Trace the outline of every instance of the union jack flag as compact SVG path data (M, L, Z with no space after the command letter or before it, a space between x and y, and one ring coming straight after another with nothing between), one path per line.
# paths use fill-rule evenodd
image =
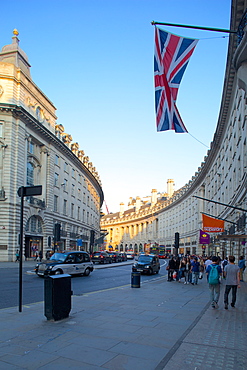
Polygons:
M176 106L176 101L179 87L181 80L190 58L198 41L194 39L180 37L164 31L156 27L155 28L155 44L154 67L155 95L156 121L157 127L157 131L174 130L178 133L188 132L184 125Z

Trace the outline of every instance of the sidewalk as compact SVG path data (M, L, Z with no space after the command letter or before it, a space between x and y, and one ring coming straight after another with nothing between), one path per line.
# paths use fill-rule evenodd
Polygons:
M132 288L128 286L72 297L72 308L69 318L59 321L47 321L44 315L44 302L23 306L23 313L18 313L18 307L0 310L0 369L40 369L44 370L71 369L89 369L168 370L221 370L247 370L247 362L246 346L247 340L247 295L247 283L242 283L238 291L236 307L225 310L223 306L223 285L221 291L220 307L217 311L209 307L209 292L205 277L195 286L174 282L168 282L162 277L147 283L141 283L141 288Z

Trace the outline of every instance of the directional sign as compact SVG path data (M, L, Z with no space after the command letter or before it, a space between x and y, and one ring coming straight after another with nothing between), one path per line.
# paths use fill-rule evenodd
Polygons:
M20 198L22 196L26 196L41 195L42 193L42 185L37 185L39 186L34 186L20 187L17 192Z

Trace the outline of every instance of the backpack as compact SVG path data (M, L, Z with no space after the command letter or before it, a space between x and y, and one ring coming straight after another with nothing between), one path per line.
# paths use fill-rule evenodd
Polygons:
M210 271L209 272L208 283L212 285L218 284L219 282L219 278L218 265L212 265L214 264L210 265L211 267Z

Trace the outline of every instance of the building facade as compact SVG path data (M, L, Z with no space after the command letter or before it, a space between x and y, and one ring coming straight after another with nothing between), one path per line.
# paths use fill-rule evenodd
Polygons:
M220 112L214 137L206 156L197 171L188 183L180 189L163 197L157 197L157 192L153 189L151 199L140 207L140 197L129 203L129 209L125 212L121 203L119 213L105 215L101 220L101 227L108 232L105 241L106 248L112 247L116 249L131 250L138 252L157 246L163 246L169 254L174 252L175 233L179 232L179 252L186 254L219 254L223 256L231 254L240 255L246 255L246 245L247 237L246 222L247 200L247 152L246 148L247 130L247 1L233 0L230 29L238 32L230 35L224 86ZM220 234L211 234L211 244L202 246L199 241L199 232L202 227L202 213L225 220L225 232Z
M90 241L100 236L100 210L103 200L103 192L99 176L95 168L77 142L73 142L71 135L64 132L64 127L57 123L56 110L55 106L35 84L32 80L27 56L19 46L18 31L14 30L11 44L3 47L0 53L0 261L13 261L20 242L20 198L17 193L18 189L23 186L42 185L42 195L25 197L23 217L24 230L23 251L26 258L32 257L39 251L45 252L49 249L83 249L89 251L90 247ZM54 240L55 224L59 225L59 233L55 237L59 240Z

